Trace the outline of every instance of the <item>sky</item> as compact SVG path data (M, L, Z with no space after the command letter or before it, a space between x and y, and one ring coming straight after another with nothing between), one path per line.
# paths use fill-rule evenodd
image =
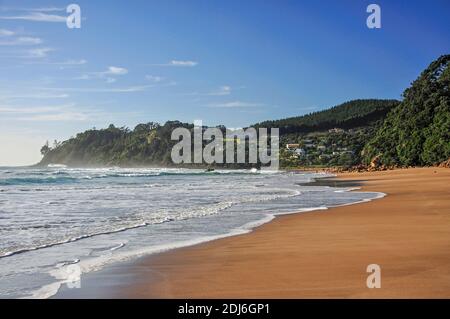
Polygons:
M0 1L0 166L32 165L40 160L40 147L48 140L64 140L93 127L102 128L112 124L134 128L135 124L155 121L180 120L186 122L202 120L205 125L223 124L229 127L243 127L263 120L285 118L321 110L356 98L401 98L401 94L428 64L441 55L450 53L450 1L350 0L330 1L298 0L294 1L218 0L148 0L118 1L96 0L67 2L54 0ZM81 7L81 28L68 28L66 24L66 8L71 2ZM373 2L381 7L381 29L368 29L366 7Z

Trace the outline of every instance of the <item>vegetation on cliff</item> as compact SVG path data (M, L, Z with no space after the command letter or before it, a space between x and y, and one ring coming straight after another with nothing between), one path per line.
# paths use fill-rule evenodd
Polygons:
M280 161L282 166L349 166L374 163L378 166L410 166L433 165L450 159L450 55L445 55L430 64L403 94L403 100L361 99L346 102L328 109L301 116L257 123L252 127L280 128ZM192 130L194 125L170 120L163 125L152 122L137 125L133 130L124 127L118 128L111 124L108 128L87 130L64 142L56 143L51 147L47 144L43 146L41 151L44 156L40 165L59 164L74 166L172 166L171 151L177 141L171 141L171 133L175 128L182 127ZM219 164L223 167L247 167L244 165L235 165ZM223 133L226 127L219 126Z
M450 93L449 89L450 79L450 55L445 55L430 64L403 94L403 101L388 114L382 125L373 138L369 140L363 151L363 158L365 163L370 163L375 157L380 165L395 166L411 166L434 165L450 158Z

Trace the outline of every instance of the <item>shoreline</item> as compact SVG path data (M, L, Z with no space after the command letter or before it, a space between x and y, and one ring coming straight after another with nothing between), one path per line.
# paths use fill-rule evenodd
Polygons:
M444 196L450 191L445 182L450 178L450 170L441 168L416 168L389 171L360 173L339 173L336 179L346 181L364 177L362 191L374 191L389 194L382 200L331 208L323 212L314 211L297 214L282 215L248 233L220 239L145 257L128 266L127 273L132 274L133 279L112 293L114 298L339 298L346 297L359 298L376 297L407 298L450 297L450 257L445 254L450 246L450 200ZM373 263L380 264L383 276L381 289L367 289L366 284L366 266ZM435 231L441 236L432 236ZM421 204L417 202L418 197L422 199Z
M164 249L158 249L153 247L152 251L133 258L128 258L114 262L106 267L96 271L83 273L83 285L82 289L67 289L63 282L59 283L56 293L53 293L46 298L112 298L117 296L102 288L106 287L121 290L124 286L128 286L130 280L126 281L121 279L126 277L129 279L133 277L136 272L134 266L147 258L151 258L158 255L205 244L228 238L240 236L248 234L280 217L290 215L324 211L337 207L357 204L372 201L384 197L386 194L378 192L373 192L376 196L358 201L328 206L321 206L304 208L295 210L288 212L266 214L260 219L252 221L233 229L229 232L208 237L204 237L186 242L180 242ZM311 181L300 184L303 186L325 186L333 188L347 188L334 192L345 192L358 191L361 185L360 181L340 181L336 180L336 175L326 172L321 172L328 176L315 177ZM55 286L50 283L36 292L45 291L47 286ZM105 277L109 282L105 284ZM119 296L118 298L123 298L123 296Z

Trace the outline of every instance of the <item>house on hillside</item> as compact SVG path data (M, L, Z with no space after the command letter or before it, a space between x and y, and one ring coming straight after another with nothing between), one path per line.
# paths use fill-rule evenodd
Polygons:
M296 149L300 147L300 145L298 144L286 144L286 149L290 151L294 151Z
M340 133L344 132L344 129L338 128L331 128L333 129L329 129L328 132L331 133Z

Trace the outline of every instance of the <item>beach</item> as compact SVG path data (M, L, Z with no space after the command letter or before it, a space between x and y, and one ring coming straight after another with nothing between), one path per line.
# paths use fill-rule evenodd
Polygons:
M361 182L363 191L384 192L386 197L368 202L332 208L325 210L279 216L249 233L217 240L146 257L129 266L127 270L135 279L114 292L114 297L127 298L450 298L450 170L443 168L412 168L375 172L338 174L338 180L348 181L357 180ZM381 288L368 289L366 285L367 274L366 269L371 263L381 266Z
M121 278L131 277L125 268L124 277L111 274L109 270L122 268L123 263L133 262L143 257L178 248L190 246L226 237L247 233L259 225L269 222L276 216L301 211L324 210L328 207L370 200L382 194L375 192L350 192L358 183L350 182L337 188L317 185L318 181L325 182L324 177L334 176L321 172L228 170L216 170L208 173L201 169L157 168L88 168L49 167L45 168L0 168L0 231L2 239L0 246L0 298L43 298L65 296L109 296L110 286L123 283ZM82 275L82 289L67 289L68 293L62 293L71 267L77 268ZM107 284L106 295L100 292L99 282ZM107 276L108 280L95 280Z

